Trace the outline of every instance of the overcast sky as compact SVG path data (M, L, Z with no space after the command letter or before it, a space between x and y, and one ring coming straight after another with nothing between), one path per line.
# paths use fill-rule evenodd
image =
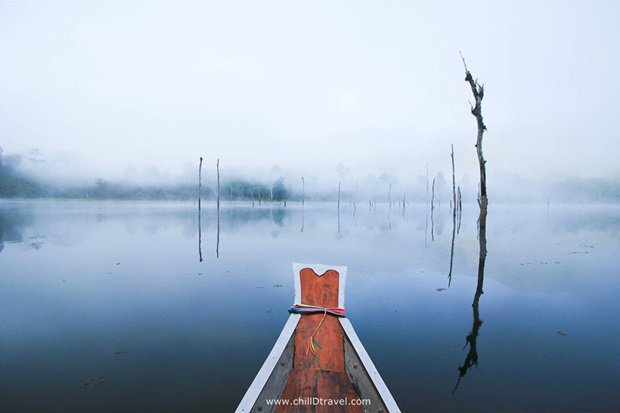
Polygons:
M470 71L486 85L483 112L488 128L484 144L490 176L540 176L545 179L566 175L593 176L617 174L620 162L620 1L373 1L286 1L13 1L0 3L0 145L6 153L25 153L37 147L57 174L82 178L146 175L156 169L160 175L183 176L194 170L201 154L212 168L218 156L229 169L268 171L275 165L293 173L331 176L385 172L406 178L424 174L427 162L431 171L450 171L450 144L454 142L458 172L476 179L475 122L469 111L470 94L458 50L466 57Z

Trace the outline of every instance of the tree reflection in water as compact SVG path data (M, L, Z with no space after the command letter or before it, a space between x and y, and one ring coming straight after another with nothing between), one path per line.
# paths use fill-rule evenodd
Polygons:
M459 376L452 393L456 391L462 379L471 367L476 366L478 362L477 339L482 322L479 315L479 301L483 291L484 273L487 250L486 245L486 228L487 206L487 197L481 199L480 205L479 228L479 245L480 249L478 270L477 285L472 305L473 319L473 323L471 331L466 337L466 342L464 348L469 345L469 350L462 366L458 367Z

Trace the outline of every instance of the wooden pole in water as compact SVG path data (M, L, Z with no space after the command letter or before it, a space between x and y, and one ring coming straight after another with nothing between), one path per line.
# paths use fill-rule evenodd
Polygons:
M201 157L200 156L199 167L199 172L198 195L198 218L199 252L199 262L202 262L203 260L201 248L201 171L203 158Z
M434 197L435 191L434 193L435 187L435 178L433 178L432 184L432 188L431 205L431 211L433 211L434 207Z
M452 174L452 180L453 198L452 207L453 217L457 216L456 215L457 201L456 197L455 178L455 170L454 157L453 144L451 144L451 152Z
M340 204L341 188L341 184L339 181L338 190L338 196L337 209L338 227L338 234L340 234Z
M199 160L199 172L198 191L198 209L200 212L201 206L201 171L203 159L203 157L200 157Z
M358 182L356 182L355 191L353 202L353 206L354 210L353 214L355 217L356 213L356 202L358 194Z
M432 188L431 207L431 214L430 212L431 218L431 240L434 241L434 193L435 183L435 179L434 177L432 184Z
M219 163L219 159L218 157L216 165L217 173L217 208L219 211L220 207L220 176Z
M338 189L338 195L337 206L338 212L340 208L340 204L341 188L341 182L339 182Z
M217 224L216 247L216 258L219 258L219 251L220 229L220 176L219 163L219 159L218 157L216 165L217 175Z
M450 258L450 264L448 278L448 287L451 287L451 282L453 269L454 247L455 238L456 230L456 215L458 207L456 194L455 173L454 152L453 148L453 144L451 144L451 151L452 177L452 181L453 197L451 201L452 217L452 224L453 222L452 233L451 247Z
M302 206L304 206L305 200L305 181L303 176L301 177L302 183Z

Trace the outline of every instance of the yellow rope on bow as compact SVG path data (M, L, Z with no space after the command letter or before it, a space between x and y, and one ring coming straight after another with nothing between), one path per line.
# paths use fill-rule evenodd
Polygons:
M322 325L327 315L327 309L325 309L324 314L320 322L312 334L309 338L309 342L306 354L306 356L311 349L313 354L314 355L318 365L321 370L324 370L321 365L318 356L317 351L315 345L319 347L319 349L322 348L320 344L314 340L314 337L317 332Z

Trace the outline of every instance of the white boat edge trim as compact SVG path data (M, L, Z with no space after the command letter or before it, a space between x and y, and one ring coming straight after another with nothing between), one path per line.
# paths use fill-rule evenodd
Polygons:
M235 411L237 413L246 413L250 412L276 365L285 348L294 332L301 317L301 314L291 314L288 319L274 346L247 391Z

